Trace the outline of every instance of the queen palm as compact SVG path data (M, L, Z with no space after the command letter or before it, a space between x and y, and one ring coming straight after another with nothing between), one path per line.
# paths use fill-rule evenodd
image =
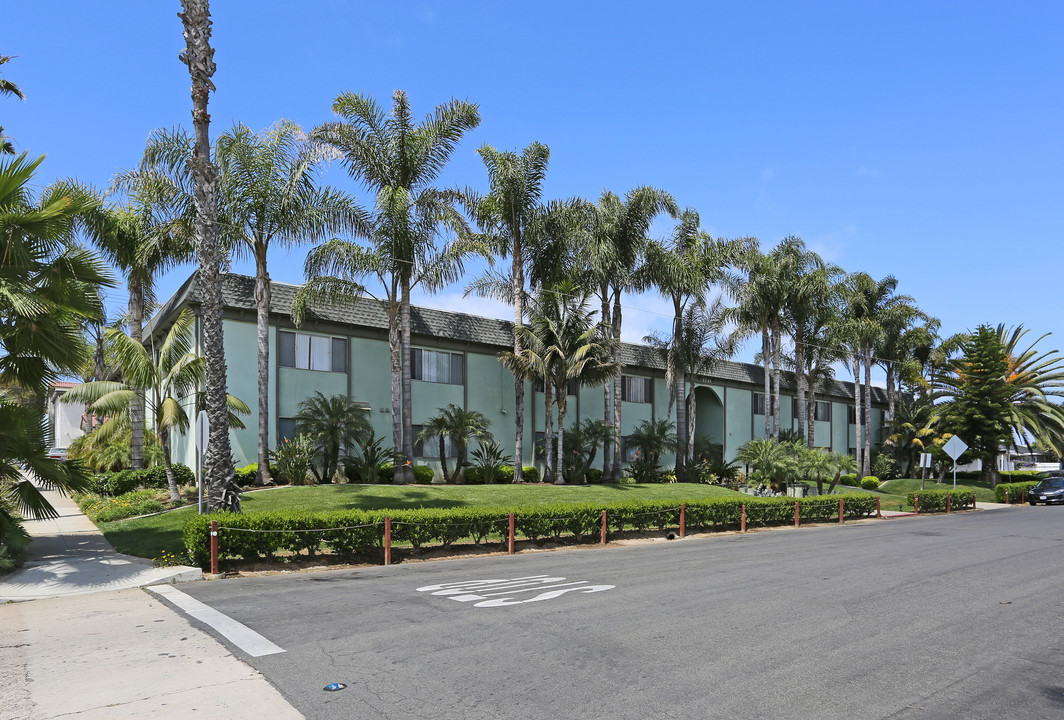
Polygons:
M266 258L271 246L287 248L303 243L321 241L333 234L342 234L358 228L365 232L365 212L346 194L329 186L321 187L317 180L317 173L327 155L323 146L309 140L297 124L284 120L261 135L239 123L218 139L215 154L220 173L220 201L226 212L225 241L235 254L253 257L255 264L255 297L257 312L258 434L258 484L271 484L269 465L269 317L271 301L271 285Z
M438 443L444 483L457 481L458 475L465 466L469 444L471 440L489 441L493 439L489 431L490 421L483 413L473 410L467 410L453 403L438 409L438 413L426 421L418 439L424 441L435 437ZM447 438L454 444L456 451L456 466L453 476L448 474L446 444Z
M478 151L488 172L489 192L483 197L467 190L466 204L473 219L480 228L495 253L511 259L511 270L509 278L509 301L514 305L514 353L519 356L522 350L520 328L524 325L526 243L530 227L541 212L542 186L549 158L549 147L534 141L520 155L511 151L499 151L488 145L482 146ZM523 458L524 408L524 379L515 376L515 457ZM515 463L514 483L522 482L522 463Z
M638 276L642 288L655 287L672 302L674 315L670 359L673 400L676 405L676 432L678 439L675 466L677 481L685 482L689 439L686 400L686 367L679 357L683 344L684 318L687 308L704 302L711 284L730 280L725 269L738 260L744 250L742 241L714 240L700 229L698 212L688 209L683 212L668 244L651 240L646 247L646 262Z
M582 264L588 269L589 283L594 289L600 303L600 321L610 326L614 344L614 362L619 368L613 384L613 416L610 418L610 389L604 388L604 421L613 424L615 431L612 466L605 465L610 460L604 452L604 477L617 480L621 477L622 371L620 348L622 325L622 295L633 288L633 279L648 240L649 229L654 219L663 212L678 217L679 209L671 194L656 188L641 186L628 192L623 199L612 191L604 191L595 206L591 206L590 238L584 249Z
M25 97L19 86L13 82L5 78L0 78L0 95L10 95L24 101ZM15 154L14 146L4 134L2 125L0 127L0 154ZM0 55L0 67L14 59L10 56Z
M190 425L187 407L189 397L195 395L204 378L204 359L193 351L193 314L186 308L179 315L157 347L147 347L140 341L116 328L105 328L106 341L113 349L122 379L93 381L76 386L63 395L62 402L84 402L89 412L109 418L97 428L94 443L98 444L113 440L126 429L132 427L134 408L141 402L145 402L153 420L155 434L162 448L171 501L177 502L181 499L172 468L171 452L173 432L186 433ZM227 394L228 428L244 428L236 413L246 414L250 409L237 398Z
M370 220L372 249L359 252L352 246L326 244L318 248L307 261L308 281L323 280L308 290L334 296L333 290L358 291L358 279L370 273L384 280L389 315L392 376L393 440L396 453L397 481L413 481L412 470L406 463L413 455L411 407L410 328L410 293L417 283L429 292L457 279L462 260L472 249L461 240L437 251L434 239L441 229L465 231L461 216L453 209L449 195L432 187L463 135L480 123L477 105L457 99L439 107L420 124L414 121L405 92L395 90L391 114L386 112L371 98L346 91L333 102L333 111L343 119L316 127L314 138L336 149L349 173L375 193L374 217ZM342 277L329 275L328 269L341 270ZM328 258L334 248L338 255L335 264Z

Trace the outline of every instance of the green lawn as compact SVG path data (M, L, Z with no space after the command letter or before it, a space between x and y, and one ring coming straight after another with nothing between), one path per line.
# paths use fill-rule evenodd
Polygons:
M491 506L521 506L570 502L575 503L612 503L644 500L649 501L670 500L678 502L716 497L730 497L740 494L710 484L671 484L592 485L576 486L528 485L401 486L379 485L331 485L283 488L246 493L242 499L244 513L280 510L323 511L349 510L386 510ZM100 524L100 528L110 543L121 553L150 558L159 557L163 551L183 553L182 529L186 519L196 512L196 505L171 512L151 517Z
M922 480L918 479L898 479L885 482L880 488L880 492L898 496L904 501L908 493L920 490L922 481L925 490L953 490L953 482L951 477L937 485L934 479ZM957 483L956 492L976 493L976 502L997 502L995 493L986 481L966 479ZM911 504L906 507L911 510Z

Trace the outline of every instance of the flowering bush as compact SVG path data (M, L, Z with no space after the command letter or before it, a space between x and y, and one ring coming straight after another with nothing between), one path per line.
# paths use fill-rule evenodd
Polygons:
M280 475L293 485L304 485L311 466L314 453L314 443L308 435L300 434L294 438L282 440L271 454L276 463Z

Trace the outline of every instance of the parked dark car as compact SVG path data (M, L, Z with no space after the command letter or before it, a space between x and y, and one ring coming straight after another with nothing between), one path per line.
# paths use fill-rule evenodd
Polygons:
M1051 504L1052 503L1064 503L1064 476L1060 475L1051 475L1040 480L1038 484L1030 489L1028 497L1030 505L1035 505L1039 503Z

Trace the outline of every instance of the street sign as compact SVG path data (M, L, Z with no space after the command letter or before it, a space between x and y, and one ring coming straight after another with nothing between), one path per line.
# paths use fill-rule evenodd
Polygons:
M921 453L920 458L920 468L932 468L932 457L931 453Z
M196 425L196 445L200 453L204 453L207 448L209 440L209 421L208 416L205 410L200 410L197 416Z
M969 448L958 436L954 435L943 446L944 451L955 461Z

